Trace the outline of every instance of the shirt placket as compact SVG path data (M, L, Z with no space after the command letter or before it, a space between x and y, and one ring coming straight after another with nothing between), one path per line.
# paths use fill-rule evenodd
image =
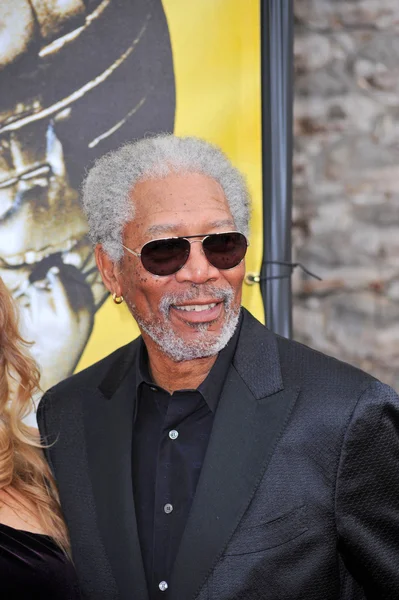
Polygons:
M180 402L180 394L177 392L170 397L167 410L165 415L161 438L159 446L159 451L155 490L154 539L154 568L153 587L155 596L166 600L169 595L169 581L172 567L171 554L171 538L173 534L174 520L179 508L176 504L177 499L174 487L177 472L180 467L178 458L180 453L176 447L181 445L183 408Z

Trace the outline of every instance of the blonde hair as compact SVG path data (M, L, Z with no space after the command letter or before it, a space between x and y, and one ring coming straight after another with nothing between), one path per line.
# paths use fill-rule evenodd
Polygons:
M69 543L67 531L61 512L57 490L49 467L42 453L41 445L35 432L22 421L33 408L33 395L39 388L39 372L35 363L25 350L29 344L20 336L16 308L6 287L0 277L0 489L9 492L14 499L19 496L35 509L35 513L41 526L65 552L69 554Z

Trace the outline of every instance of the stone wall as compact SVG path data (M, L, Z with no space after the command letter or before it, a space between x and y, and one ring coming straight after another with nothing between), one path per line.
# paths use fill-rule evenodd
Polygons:
M399 389L399 0L294 0L295 21L294 188L294 221L293 234L294 258L324 279L320 282L295 272L293 280L294 298L294 338L364 369Z

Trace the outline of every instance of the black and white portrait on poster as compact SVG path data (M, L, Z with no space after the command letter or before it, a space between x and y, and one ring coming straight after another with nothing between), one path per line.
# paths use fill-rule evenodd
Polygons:
M174 130L175 89L172 54L168 28L161 0L3 0L0 4L0 221L0 275L18 302L21 314L21 328L26 339L34 342L31 350L41 369L41 387L46 389L73 372L92 333L95 313L105 300L106 293L98 274L79 201L79 190L86 168L97 157L129 140L156 132Z

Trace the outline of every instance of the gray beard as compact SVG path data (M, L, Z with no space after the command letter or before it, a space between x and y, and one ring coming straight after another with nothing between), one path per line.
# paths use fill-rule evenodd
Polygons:
M234 334L239 320L240 308L233 308L234 293L231 288L225 290L209 285L196 286L191 290L183 294L168 294L163 297L159 306L160 311L163 316L163 321L145 321L138 315L134 305L129 307L141 330L146 333L159 347L162 352L175 362L187 361L217 355L227 344ZM219 335L215 338L208 330L212 323L189 324L198 334L193 340L187 341L176 333L170 323L169 311L172 305L198 300L201 295L223 300L226 318Z

